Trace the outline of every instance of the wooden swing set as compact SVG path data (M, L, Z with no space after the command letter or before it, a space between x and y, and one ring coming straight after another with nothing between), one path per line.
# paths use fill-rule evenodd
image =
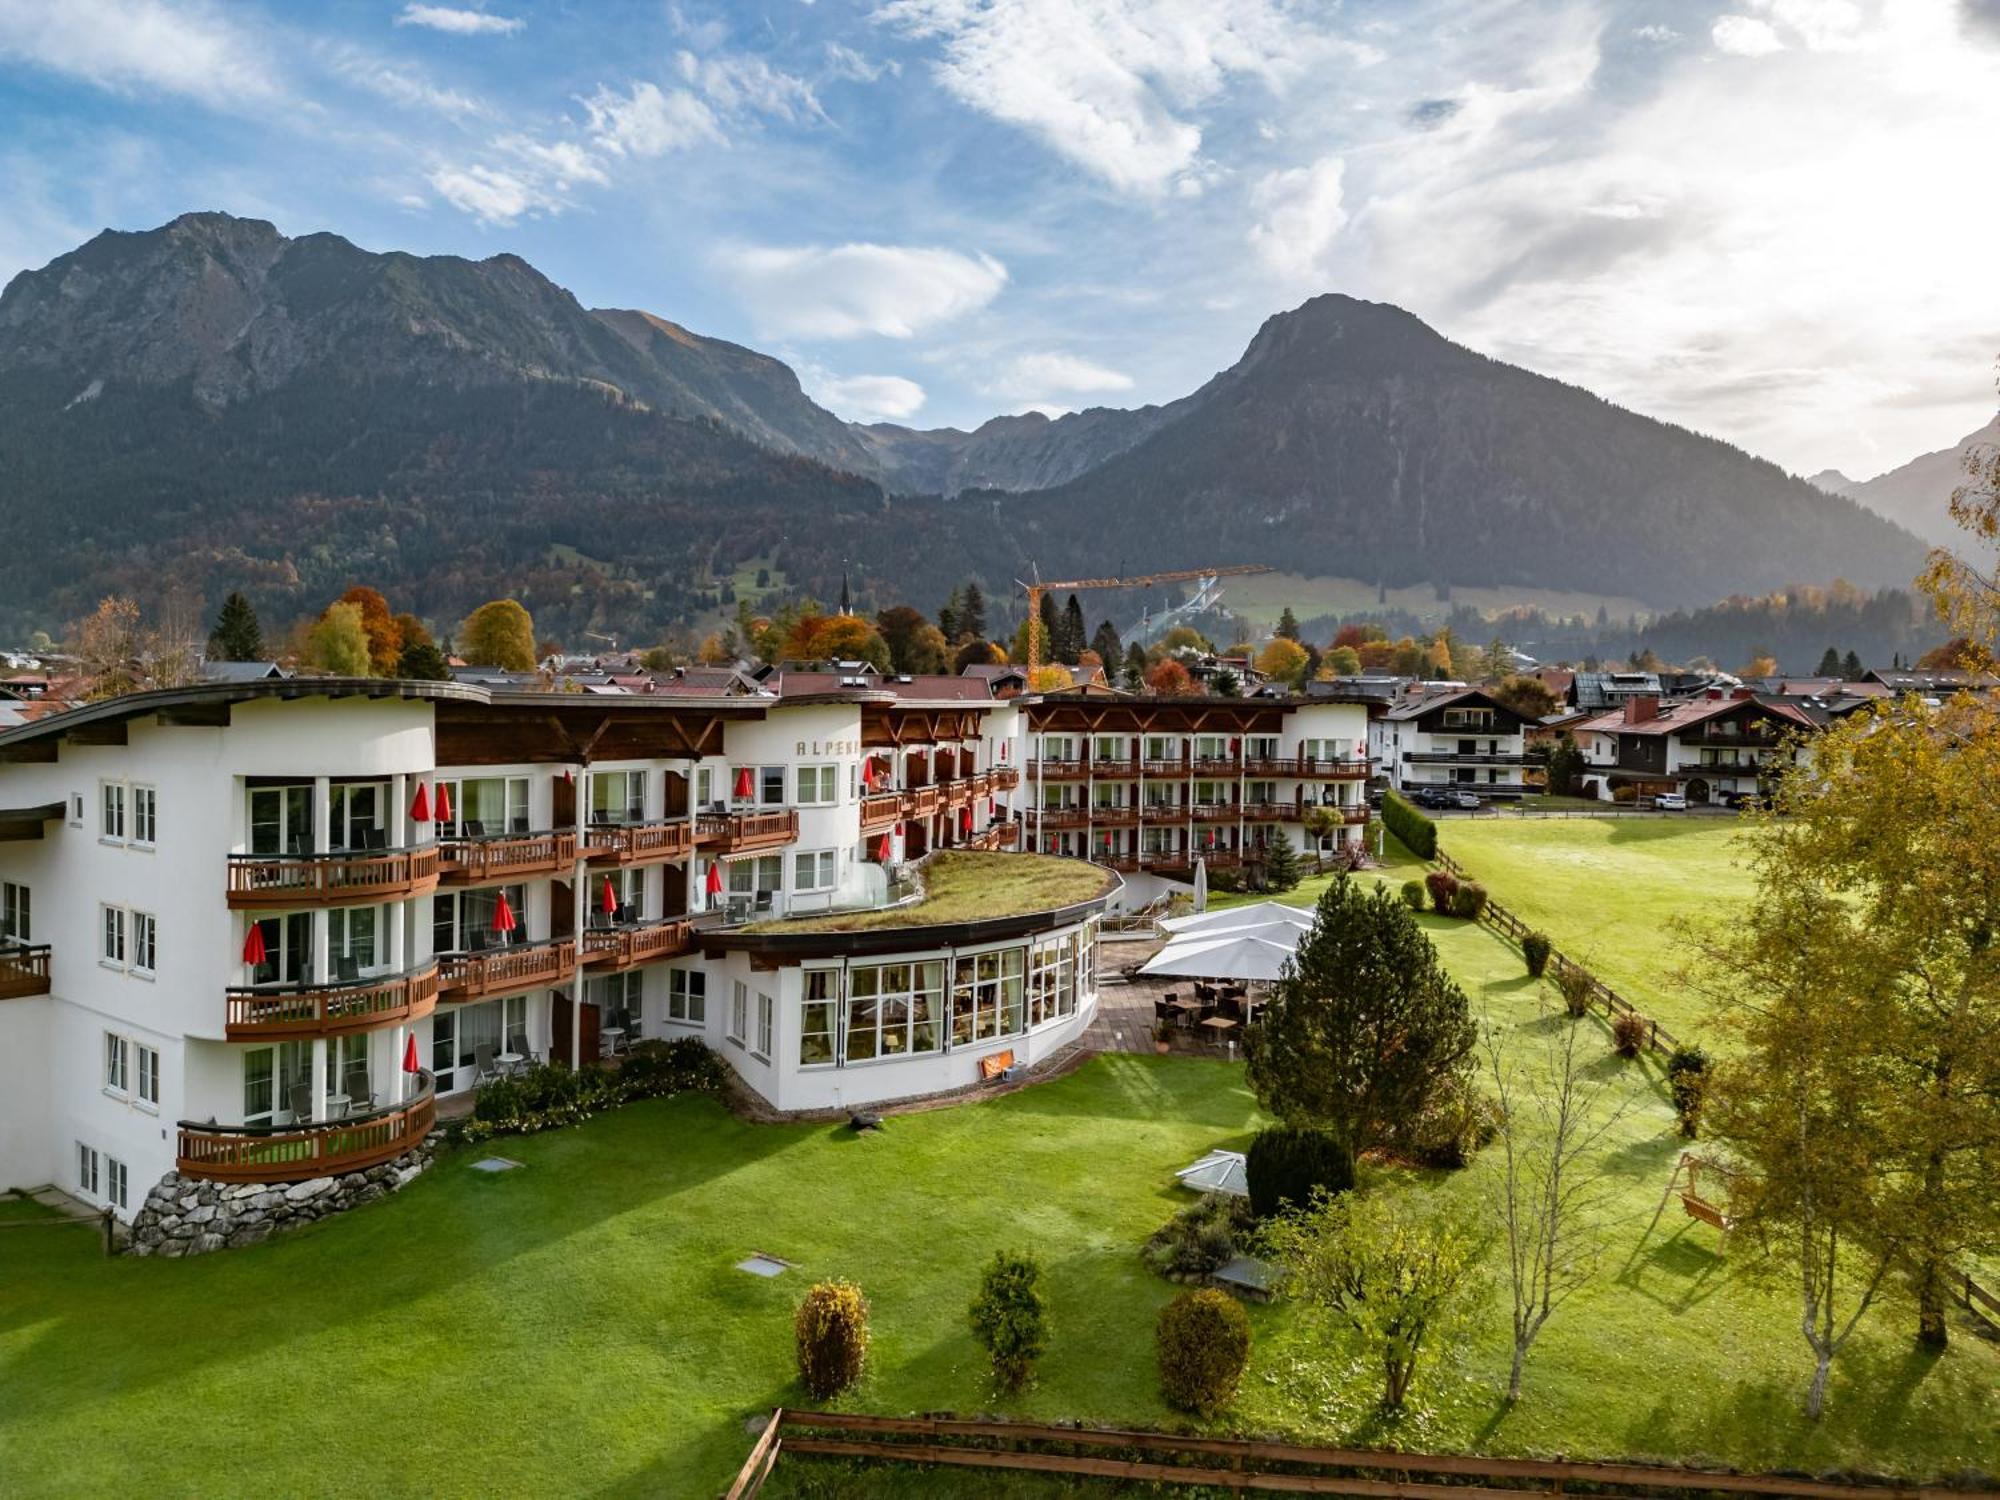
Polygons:
M1721 1180L1724 1192L1727 1193L1730 1175L1725 1169L1692 1153L1684 1152L1679 1157L1653 1221L1655 1227L1667 1203L1678 1190L1684 1212L1691 1218L1717 1229L1721 1233L1723 1249L1737 1222L1732 1215L1702 1194L1699 1181L1704 1167Z

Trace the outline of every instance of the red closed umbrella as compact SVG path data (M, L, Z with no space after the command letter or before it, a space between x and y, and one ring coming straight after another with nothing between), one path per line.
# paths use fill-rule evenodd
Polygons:
M492 928L495 932L508 933L517 929L519 923L503 888L499 893L492 919Z
M242 956L245 963L254 966L261 965L267 961L267 950L260 923L252 922L247 933Z
M708 868L705 886L708 895L719 895L724 891L724 885L719 864L711 863Z
M961 832L971 834L973 827L973 815L969 806L961 809Z
M412 1031L407 1038L401 1069L406 1073L415 1074L420 1071L419 1057L415 1035Z
M419 824L431 821L432 815L427 786L420 781L410 811L411 819Z
M872 758L863 760L861 767L861 779L864 789L870 791L874 790L875 778L874 762Z
M1003 762L1009 760L1009 742L1004 740L1000 744L1000 757Z
M619 904L611 881L607 875L603 884L601 899L601 910L607 915L616 913Z
M747 767L743 767L738 770L733 793L737 799L747 800L754 795L754 785L751 770Z
M893 846L890 832L885 831L881 838L878 848L878 859L885 862L891 859Z
M435 807L437 821L441 823L451 822L454 816L448 783L439 783L436 790Z

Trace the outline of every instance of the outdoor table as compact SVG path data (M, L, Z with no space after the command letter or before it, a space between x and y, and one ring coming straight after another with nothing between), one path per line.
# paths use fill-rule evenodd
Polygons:
M604 1053L609 1056L615 1054L626 1033L624 1028L611 1026L601 1028L599 1034Z
M495 1063L511 1071L517 1069L527 1061L526 1055L510 1052L501 1052L495 1056Z
M344 1093L329 1093L325 1100L325 1115L327 1119L336 1119L345 1114L351 1102L351 1096Z
M1231 1018L1217 1016L1204 1019L1200 1024L1204 1027L1212 1029L1219 1035L1225 1033L1238 1027L1239 1023Z

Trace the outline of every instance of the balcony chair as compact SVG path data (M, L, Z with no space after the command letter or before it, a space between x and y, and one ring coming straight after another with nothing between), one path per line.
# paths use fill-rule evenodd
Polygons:
M372 851L385 851L388 847L388 832L386 828L375 827L363 830L361 844L362 849Z
M478 819L462 819L459 826L461 836L469 838L480 838L485 836L486 832L483 821Z
M489 1043L482 1042L474 1044L474 1083L475 1087L498 1079L502 1076L497 1066L494 1046Z
M348 1082L346 1086L349 1094L349 1100L346 1112L348 1116L360 1116L372 1112L376 1106L377 1097L366 1078L362 1077Z
M291 1086L287 1092L288 1101L294 1125L304 1126L312 1123L312 1094L310 1086L305 1084L296 1084Z
M351 983L359 980L361 976L361 965L358 957L343 956L334 958L333 964L335 981L343 983Z

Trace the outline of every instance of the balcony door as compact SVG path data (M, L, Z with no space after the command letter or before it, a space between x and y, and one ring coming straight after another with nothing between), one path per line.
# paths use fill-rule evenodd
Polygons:
M252 1047L243 1051L243 1122L247 1125L274 1125L293 1122L297 1090L311 1090L312 1043L308 1041L289 1041L271 1046Z
M266 956L265 961L253 967L252 982L256 984L297 984L307 981L311 948L311 913L298 912L258 919Z
M290 786L252 787L249 791L250 853L272 857L313 853L312 785Z
M362 851L386 847L386 783L338 783L330 788L330 815L329 837L331 849L338 851Z

